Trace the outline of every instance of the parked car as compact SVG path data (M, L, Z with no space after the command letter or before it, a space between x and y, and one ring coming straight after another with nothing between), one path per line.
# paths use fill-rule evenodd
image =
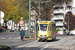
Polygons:
M15 32L15 30L10 30L10 32Z
M3 32L3 27L0 27L0 32Z
M63 35L63 31L59 31L58 30L57 35Z
M75 35L75 31L73 30L71 30L69 34L71 35Z

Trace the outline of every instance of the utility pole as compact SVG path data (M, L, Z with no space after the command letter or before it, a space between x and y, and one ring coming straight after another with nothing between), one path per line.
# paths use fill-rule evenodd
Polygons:
M0 27L1 25L1 10L0 12Z
M24 31L25 29L25 12L24 14Z
M69 13L68 15L68 32L69 30Z
M29 38L31 38L31 0L29 0Z
M39 21L40 19L40 0L39 1Z
M25 29L25 9L24 11L24 31Z

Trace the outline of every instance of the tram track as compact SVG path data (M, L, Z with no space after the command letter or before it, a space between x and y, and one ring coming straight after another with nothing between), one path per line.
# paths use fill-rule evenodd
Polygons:
M24 45L18 46L17 47L17 48L22 47L29 47L31 45L36 45L37 43L38 46L37 47L41 46L45 46L43 45L50 43L48 42L38 42L37 40L35 41ZM38 45L39 43L40 45ZM34 47L36 46L32 46ZM59 39L60 39L60 38L59 37ZM41 44L41 43L42 43L43 44Z
M72 48L73 49L74 48L74 45L71 46L62 47L63 44L66 43L70 39L74 37L66 37L57 42L51 43L48 44L48 45L46 45L44 47L39 50L44 50L45 48L47 48L47 47L53 47L51 50L55 50L58 49L59 50L59 48L63 48L63 49L66 48L66 49L72 50L70 48ZM54 44L54 45L51 45L51 44ZM67 39L67 40L66 39ZM63 41L64 40L64 41ZM61 41L62 41L62 42ZM60 42L60 43L59 43ZM49 44L50 44L50 45ZM54 45L55 45L55 46ZM66 48L67 47L67 48Z
M52 46L54 44L58 42L59 41L54 42L56 41L46 42L38 42L37 40L35 41L24 45L18 46L18 48L21 47L37 47L41 50L43 50L43 49L48 47L50 44ZM59 39L63 38L62 36L61 38L57 38Z
M52 49L55 50L59 48L63 49L61 50L66 50L66 49L70 50L74 48L75 43L71 46L63 46L63 44L67 42L69 40L73 38L74 37L68 37L64 39L68 39L66 40L57 46L56 46ZM59 42L60 42L60 41L59 40Z
M50 46L52 47L53 46L53 49L50 50L55 50L56 47L62 45L57 43L59 43L59 42L63 40L69 38L67 37L64 38L56 42L46 43L48 44L44 45L44 47L39 50L44 50L46 48ZM64 43L64 42L63 41L63 43ZM54 44L55 45L53 45L53 44Z
M61 39L59 41L55 41L47 42L38 42L37 40L33 42L23 45L19 46L17 46L17 48L21 48L24 47L28 49L29 48L34 48L31 50L35 49L34 50L47 50L48 47L49 49L52 48L51 50L62 49L66 49L70 50L74 48L75 44L75 43L72 45L68 46L64 46L64 43L69 42L67 41L71 39L75 37L65 36L67 37L60 37L56 39ZM38 48L39 49L37 49L37 48Z

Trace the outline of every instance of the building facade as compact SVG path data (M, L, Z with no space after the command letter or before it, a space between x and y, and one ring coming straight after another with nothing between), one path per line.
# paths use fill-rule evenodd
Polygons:
M65 21L64 20L65 16L67 13L67 12L71 11L73 14L74 16L75 12L75 0L73 0L73 2L67 5L66 4L60 5L56 5L54 6L54 10L53 15L54 13L52 20L56 22L56 29L61 29L62 31L64 27L65 30L64 25ZM69 15L70 15L70 14L69 13Z

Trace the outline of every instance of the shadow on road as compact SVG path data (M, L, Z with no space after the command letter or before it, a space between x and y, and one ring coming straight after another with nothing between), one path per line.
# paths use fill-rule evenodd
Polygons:
M15 48L11 50L60 50L62 49L54 48L46 48L42 49L44 48L32 47L24 47L20 48Z
M40 42L55 42L60 40L61 39L56 39L54 40L47 40L37 41Z

